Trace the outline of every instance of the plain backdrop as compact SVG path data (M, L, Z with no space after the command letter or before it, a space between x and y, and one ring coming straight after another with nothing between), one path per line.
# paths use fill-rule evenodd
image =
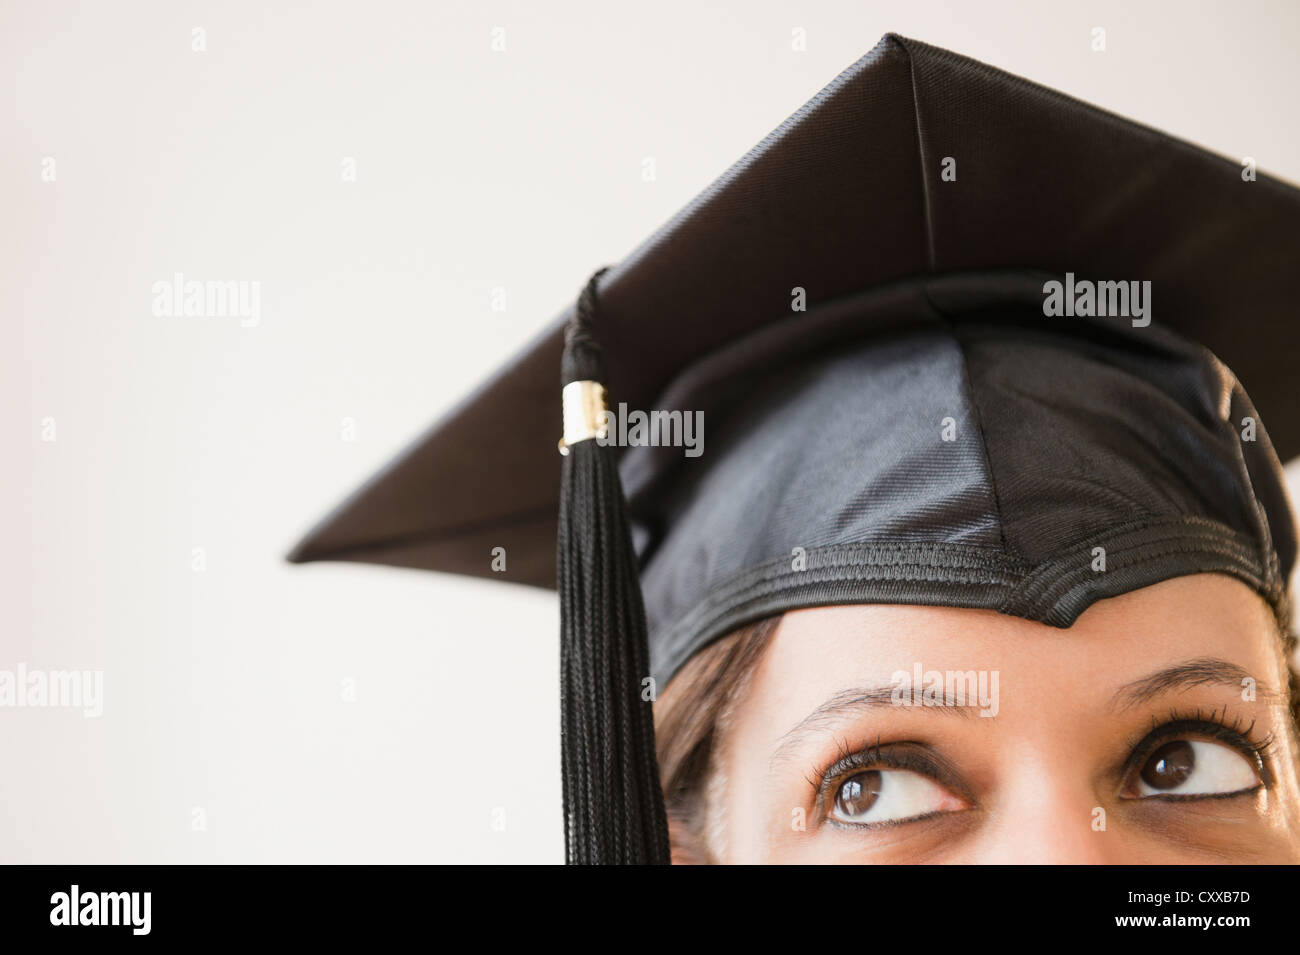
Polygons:
M592 269L622 256L891 29L984 60L1293 180L1300 180L1300 5L1290 2L658 2L74 3L0 2L3 144L0 154L0 295L5 334L0 353L0 581L0 668L102 669L105 713L95 720L68 709L0 709L0 861L15 862L560 861L556 604L549 593L393 569L345 565L286 566L281 559L298 535L540 329L572 299ZM179 272L190 278L261 282L261 323L155 316L151 287ZM1106 51L1092 51L1093 28L1106 30Z

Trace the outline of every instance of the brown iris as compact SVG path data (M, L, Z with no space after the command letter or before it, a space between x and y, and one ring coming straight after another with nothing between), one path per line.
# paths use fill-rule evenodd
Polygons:
M883 779L880 771L873 770L856 774L843 782L838 789L835 802L837 810L846 817L852 818L866 813L878 799L882 788Z
M1142 780L1154 789L1161 790L1171 790L1182 784L1191 774L1195 765L1195 757L1193 745L1187 740L1175 740L1161 746L1152 753L1143 766L1140 773Z

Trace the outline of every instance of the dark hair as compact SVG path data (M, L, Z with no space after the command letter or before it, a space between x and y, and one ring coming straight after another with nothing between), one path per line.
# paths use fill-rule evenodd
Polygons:
M780 615L765 618L735 630L696 653L674 677L655 705L657 756L667 812L673 861L677 863L707 864L714 861L708 828L708 784L715 761L717 746L724 737L729 720L781 619Z

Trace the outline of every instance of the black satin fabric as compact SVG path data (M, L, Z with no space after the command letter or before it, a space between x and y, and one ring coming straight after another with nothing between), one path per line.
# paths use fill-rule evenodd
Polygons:
M1277 457L1251 403L1232 373L1209 352L1155 325L1137 329L1125 318L1047 318L1042 311L1044 274L978 273L906 281L797 315L738 342L674 382L657 406L704 414L704 454L690 459L681 448L631 448L623 459L622 475L636 527L654 674L662 687L693 652L742 623L801 606L875 602L989 608L1060 627L1069 626L1093 601L1197 571L1227 573L1249 584L1279 610L1295 550L1295 532Z

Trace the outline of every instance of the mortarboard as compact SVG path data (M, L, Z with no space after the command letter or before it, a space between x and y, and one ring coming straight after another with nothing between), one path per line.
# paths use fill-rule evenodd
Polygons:
M312 530L290 554L291 561L352 560L493 577L558 589L561 596L565 820L570 862L669 861L646 685L661 687L694 652L743 623L796 607L873 602L991 608L1064 628L1094 601L1187 573L1224 572L1250 584L1282 614L1297 542L1278 461L1300 452L1300 417L1290 377L1300 357L1291 321L1300 290L1300 191L1181 141L953 53L890 34L759 144L625 260L598 275L543 335ZM489 554L504 544L509 572L493 574Z

